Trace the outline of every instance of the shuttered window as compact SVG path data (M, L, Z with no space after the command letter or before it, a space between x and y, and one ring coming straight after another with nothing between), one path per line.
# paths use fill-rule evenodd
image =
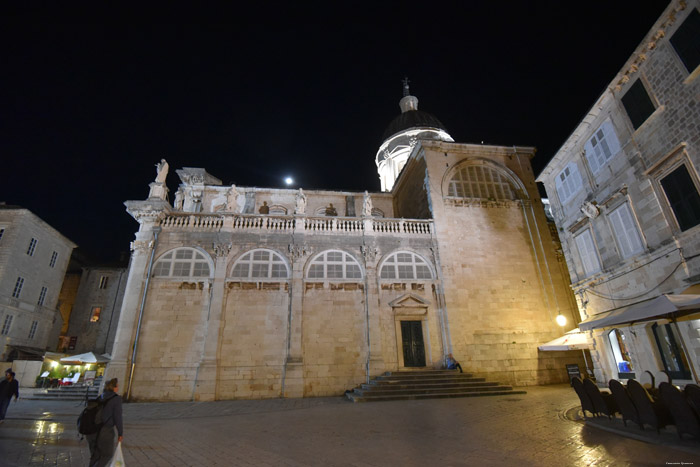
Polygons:
M638 79L629 89L621 100L630 119L634 128L636 129L640 127L654 111L655 107L650 98L642 82Z
M629 257L643 250L643 244L638 230L629 206L626 202L611 212L609 216L620 253L623 258Z
M606 120L594 133L586 143L585 148L586 157L593 173L597 173L604 165L618 153L620 149L620 145L610 120Z
M575 237L575 242L583 265L585 277L589 276L601 270L601 266L591 232L591 231L587 229Z
M556 178L556 187L561 203L564 203L570 199L582 186L581 178L576 164L572 162L568 164L564 170L562 170Z

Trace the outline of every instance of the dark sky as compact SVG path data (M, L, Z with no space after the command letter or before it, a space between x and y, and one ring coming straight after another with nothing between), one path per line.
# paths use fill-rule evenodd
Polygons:
M9 11L0 20L0 161L0 201L29 208L93 256L110 261L126 250L138 225L126 212L122 201L145 198L155 174L154 164L164 156L171 166L168 182L172 194L179 182L174 170L183 166L202 167L228 185L280 187L288 173L305 189L380 190L374 159L384 129L399 112L402 76L408 76L420 109L437 115L457 142L537 146L534 168L537 174L573 130L667 5L665 1L514 2L464 1L447 3L428 2L375 6L345 2L343 11L295 5L304 2L261 3L258 9L207 12L207 17L183 10L169 16L140 12L79 18L60 11Z

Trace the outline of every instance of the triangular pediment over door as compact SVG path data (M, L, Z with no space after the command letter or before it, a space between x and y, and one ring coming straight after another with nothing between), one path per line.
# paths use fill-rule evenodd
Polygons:
M395 315L408 316L416 316L425 315L430 302L420 296L410 293L408 293L397 298L389 303L393 310Z

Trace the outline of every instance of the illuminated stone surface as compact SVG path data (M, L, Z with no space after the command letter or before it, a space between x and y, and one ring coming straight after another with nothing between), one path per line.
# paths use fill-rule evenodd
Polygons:
M678 449L675 444L655 445L623 437L565 419L564 413L579 404L574 392L569 386L528 387L528 394L501 398L455 399L352 404L339 397L254 401L226 401L206 403L149 403L124 405L124 453L128 466L279 465L301 466L474 465L584 466L589 465L664 465L675 462L700 463L700 450L689 441L680 444L683 450ZM22 401L11 406L8 419L0 428L0 450L3 454L3 465L17 467L48 465L85 466L89 455L86 441L78 441L75 423L80 408L69 402Z

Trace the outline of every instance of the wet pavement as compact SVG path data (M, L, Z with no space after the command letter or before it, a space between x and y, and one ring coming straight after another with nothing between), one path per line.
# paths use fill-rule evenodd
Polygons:
M629 438L616 431L615 420L608 427L587 425L576 417L578 400L573 390L566 385L527 387L528 394L510 396L353 404L341 398L327 398L251 401L229 401L198 403L124 404L125 433L123 447L127 466L207 466L211 465L252 466L368 466L531 465L535 466L624 465L661 465L700 464L700 442L673 443L668 432L666 441L656 445L653 437L643 440ZM75 423L83 405L76 402L22 400L11 404L6 422L0 426L0 464L11 466L86 466L89 455L86 441L79 439Z

